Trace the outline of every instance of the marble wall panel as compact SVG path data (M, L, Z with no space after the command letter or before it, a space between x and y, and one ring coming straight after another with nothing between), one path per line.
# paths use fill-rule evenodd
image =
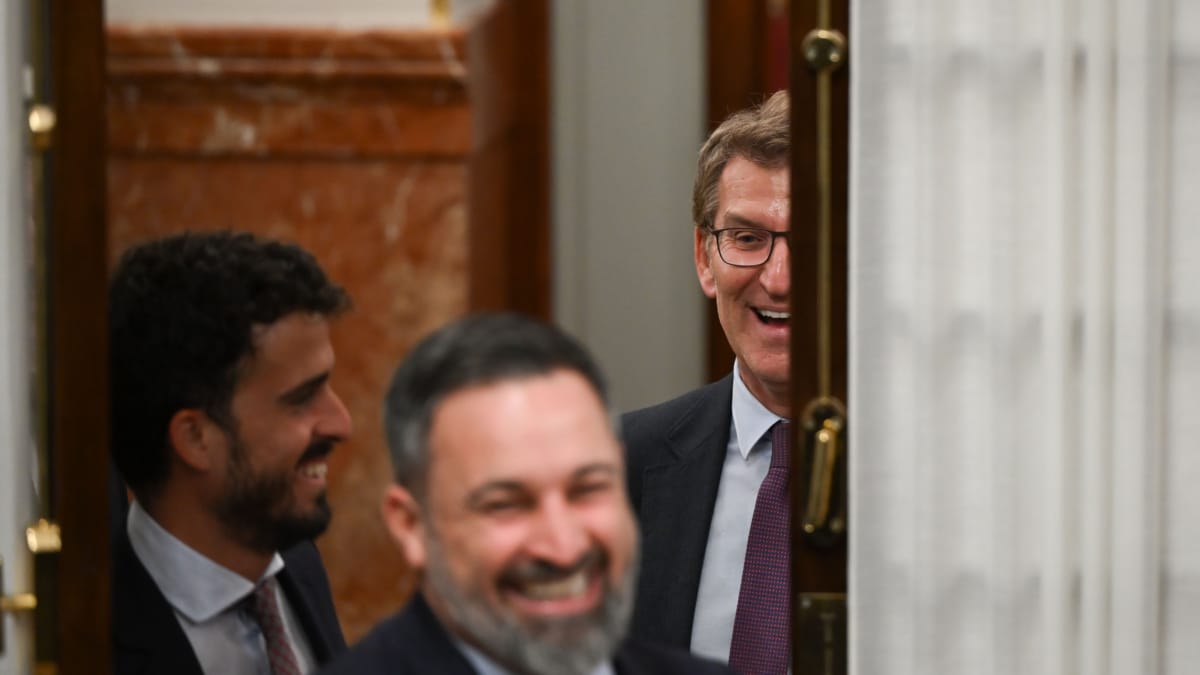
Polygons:
M508 196L479 189L481 170L506 132L504 120L480 119L488 110L469 83L487 75L467 75L471 65L491 62L483 55L468 57L469 31L342 34L310 31L185 29L109 27L108 171L110 260L134 242L185 230L238 229L296 242L314 253L328 273L351 292L355 308L334 324L333 337L338 360L333 384L354 417L355 435L330 458L330 498L335 510L333 524L319 542L328 569L344 631L351 642L404 602L416 581L383 528L378 507L390 473L381 428L381 397L396 363L421 336L482 303L479 289L497 286L490 275L504 274L505 264L485 261L502 255L493 244L509 230L490 202L504 204Z

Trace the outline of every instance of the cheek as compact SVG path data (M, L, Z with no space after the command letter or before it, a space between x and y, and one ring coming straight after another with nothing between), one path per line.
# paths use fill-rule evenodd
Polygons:
M714 281L716 287L718 300L728 303L735 302L755 278L752 270L733 268L726 265L716 269Z
M492 580L507 567L517 556L523 540L522 527L511 524L487 524L489 525L454 527L455 533L444 537L447 564L463 573L477 579Z
M615 564L614 571L619 573L630 557L636 542L636 529L632 512L615 503L607 507L593 510L587 518L587 525L592 535L607 551Z

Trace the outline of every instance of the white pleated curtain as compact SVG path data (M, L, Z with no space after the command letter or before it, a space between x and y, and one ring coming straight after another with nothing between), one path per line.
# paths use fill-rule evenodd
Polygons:
M859 675L954 674L1136 675L1200 673L1200 122L1200 0L852 0L850 368L851 453L851 672Z

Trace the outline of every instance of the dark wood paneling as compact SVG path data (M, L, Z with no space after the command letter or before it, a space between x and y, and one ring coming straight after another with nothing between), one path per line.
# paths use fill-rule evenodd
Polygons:
M709 0L707 11L707 135L730 114L762 100L765 86L764 52L761 45L766 23L765 0ZM707 363L706 370L708 381L714 381L728 374L732 367L734 356L719 321L715 303L709 302L706 307Z
M514 148L507 171L512 184L510 191L509 221L512 225L509 240L509 258L517 263L510 272L511 288L509 307L543 319L551 319L551 262L552 230L550 202L549 80L550 64L549 1L545 0L514 0L511 4L514 15L516 76L514 80L516 107L512 132Z
M58 560L58 635L60 674L73 675L105 673L110 671L110 566L107 511L99 505L108 505L108 425L105 179L104 50L103 9L101 0L51 0L49 12L54 99L58 119L48 184L50 200L49 329L52 382L51 432L55 489L55 515L63 531L63 548Z
M767 93L767 76L765 40L767 25L766 0L709 0L707 11L707 134L716 128L730 114L762 101ZM731 371L734 356L719 321L715 304L710 302L706 308L707 362L706 373L709 381L720 379Z
M818 25L817 2L791 2L791 72L792 150L791 178L792 282L792 335L791 378L794 415L801 415L809 402L821 394L818 378L818 310L817 291L819 284L818 241L820 213L818 165L818 78L806 67L800 47L804 36ZM832 82L832 229L831 394L846 402L847 306L848 103L850 69L844 66L834 74ZM847 552L844 539L832 548L815 548L799 537L793 558L797 591L845 592ZM832 26L848 35L848 0L832 0ZM796 495L802 499L807 472Z

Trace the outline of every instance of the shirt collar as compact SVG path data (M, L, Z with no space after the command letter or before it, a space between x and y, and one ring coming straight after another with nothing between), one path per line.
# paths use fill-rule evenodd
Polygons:
M511 672L480 651L456 636L451 636L454 642L479 675L512 675ZM615 675L611 662L606 660L590 673L592 675Z
M777 422L783 419L766 408L749 390L741 378L739 364L735 359L733 371L732 412L733 431L739 451L743 459L747 459L752 449L770 428Z
M213 618L251 593L257 585L238 574L216 563L185 544L157 523L135 500L131 504L126 525L131 544L138 557L164 596L174 609L192 622L200 623ZM285 566L281 556L276 552L258 583L278 573Z

